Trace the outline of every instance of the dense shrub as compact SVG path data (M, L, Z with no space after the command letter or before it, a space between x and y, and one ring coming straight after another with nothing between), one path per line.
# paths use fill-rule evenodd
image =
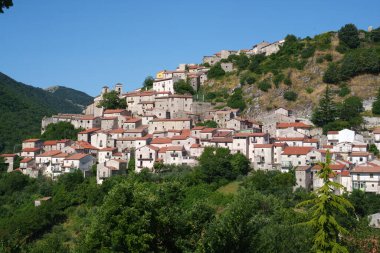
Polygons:
M315 47L310 45L311 46L308 46L301 51L301 57L305 59L309 58L313 56L315 52Z
M242 91L239 87L238 89L235 89L234 93L229 97L227 101L227 105L232 108L243 110L246 108L246 105L242 95Z
M335 84L339 82L341 78L340 77L340 70L337 64L335 63L330 63L325 73L324 72L323 80L326 84L327 83Z
M342 85L340 89L338 94L340 97L344 97L349 94L350 94L351 90L350 89L347 85Z
M225 71L222 68L220 64L221 63L218 63L216 64L212 67L210 69L208 73L207 72L207 77L210 79L217 78L221 77L225 75Z
M296 92L292 91L286 91L283 96L284 98L285 99L289 101L296 101L298 96L298 94Z
M347 46L352 49L355 48L357 48L360 44L359 34L358 30L354 24L347 24L341 28L338 32L338 35L340 42L341 43Z
M258 88L262 91L267 92L271 87L271 85L269 81L267 80L265 80L258 83Z
M195 92L193 88L189 83L182 79L174 83L174 89L176 93L181 94L195 94Z

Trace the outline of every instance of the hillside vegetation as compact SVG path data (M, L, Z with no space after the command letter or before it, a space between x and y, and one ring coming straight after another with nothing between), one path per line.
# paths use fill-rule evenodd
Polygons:
M215 102L218 107L226 105L233 90L241 85L246 106L245 114L255 116L279 107L285 107L296 111L302 116L310 116L312 109L318 102L325 89L327 84L331 84L331 90L338 103L351 94L364 99L374 97L380 85L380 27L370 32L358 31L355 26L350 24L343 27L337 32L329 32L317 35L313 37L299 38L293 35L288 35L282 48L275 54L268 56L261 55L247 56L243 54L230 56L221 62L233 62L236 71L228 73L221 72L218 64L211 68L208 81L201 91L209 101Z
M90 103L92 98L84 93L71 89L63 87L59 87L53 92L48 91L21 83L16 81L0 72L0 152L11 152L20 148L19 143L24 139L28 137L39 135L40 131L41 119L45 116L49 116L56 113L80 113L86 105Z

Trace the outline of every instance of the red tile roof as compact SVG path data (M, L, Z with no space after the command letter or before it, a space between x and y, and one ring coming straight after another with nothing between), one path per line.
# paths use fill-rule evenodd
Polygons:
M104 114L109 114L120 113L126 111L125 109L108 109L104 111Z
M92 156L90 155L81 153L77 153L73 155L70 155L72 156L66 158L65 160L80 160L88 156Z
M380 173L380 166L357 166L353 168L352 173Z
M18 155L15 154L1 154L0 157L14 157Z
M339 134L339 131L328 131L327 134L334 135Z
M48 151L41 154L37 155L37 157L51 157L57 155L61 153L61 151L55 150L51 150L53 151Z
M89 143L84 141L77 141L76 144L78 146L81 148L86 149L98 150L99 149L93 146Z
M192 130L201 130L207 127L203 126L197 126L191 129Z
M200 148L201 147L200 144L193 144L189 147L192 148Z
M283 152L282 155L305 155L307 154L315 148L312 147L286 147Z
M22 149L22 152L36 152L42 150L39 148L26 148Z
M102 151L113 151L118 149L115 147L107 147L99 150Z
M165 149L168 151L180 151L184 150L184 147L182 146L169 146Z
M151 142L151 144L171 144L172 142L173 141L169 138L162 137L164 138L157 137L159 138L153 138Z
M57 145L58 141L56 140L48 140L50 141L45 141L43 144L43 146L48 146Z
M263 137L267 135L266 133L254 133L238 132L240 133L236 133L235 132L234 137Z
M25 158L21 160L20 163L27 163L35 159L31 158Z
M33 142L37 142L41 140L39 139L35 139L37 138L33 139L28 139L23 141L23 143Z
M373 130L373 133L376 134L380 134L380 128L377 128Z
M86 130L85 130L78 133L79 134L86 134L95 132L101 129L99 128L91 128Z
M127 120L123 123L136 123L143 120L140 118L131 118Z
M353 157L368 157L369 155L369 153L367 152L351 152L350 156Z
M273 146L273 144L258 144L254 145L254 148L272 148Z
M205 129L201 130L201 133L211 133L217 130L217 128L203 128Z
M214 138L210 140L210 142L221 143L231 143L233 142L233 138Z
M122 128L116 128L118 129L113 129L108 132L108 133L112 134L110 133L116 134L121 133L125 133L125 130Z
M277 123L277 128L292 128L290 127L299 128L310 128L313 126L300 122L293 122L289 123L283 122L281 123Z
M159 149L158 147L151 145L147 145L147 147L156 151L160 150Z
M303 137L280 137L276 138L276 141L303 141L306 139Z
M177 118L169 119L165 119L155 118L157 119L153 119L152 122L163 122L178 121L191 121L191 119L189 118Z

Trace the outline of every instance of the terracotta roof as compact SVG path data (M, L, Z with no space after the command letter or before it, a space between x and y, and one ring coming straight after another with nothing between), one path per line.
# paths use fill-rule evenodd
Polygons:
M318 139L312 138L308 139L307 137L306 140L305 138L303 142L306 143L318 143L319 142Z
M55 154L54 158L64 158L70 155L67 153L61 153L56 155Z
M350 177L350 171L346 170L344 170L340 172L340 175L346 177Z
M113 129L108 132L111 133L116 134L121 133L125 133L125 130L122 128L116 128L118 129Z
M303 137L279 137L275 139L278 141L303 141L306 139Z
M377 128L373 130L373 133L376 134L380 134L380 128Z
M85 130L78 133L79 134L86 134L95 132L101 129L99 128L91 128L86 130Z
M19 162L22 163L27 163L35 159L31 158L24 158Z
M315 148L312 147L286 147L283 152L282 155L305 155L307 154Z
M151 144L171 144L172 140L169 138L162 137L164 138L157 137L159 138L153 138L151 142Z
M91 156L91 155L81 153L77 153L73 155L70 155L72 156L66 158L65 160L80 160L84 158L84 157Z
M256 144L255 143L254 148L272 148L273 146L273 144Z
M189 147L192 148L200 148L201 147L200 144L193 144Z
M41 140L36 138L34 139L28 139L23 141L23 143L33 142L37 142Z
M93 146L89 143L84 141L77 141L76 144L77 145L81 147L81 148L88 149L97 150L99 149Z
M234 137L263 137L267 135L266 133L254 133L238 132L240 133L236 133L235 132Z
M195 127L190 130L201 130L207 127L203 126L195 126Z
M327 134L333 135L338 134L339 134L339 131L328 131Z
M152 122L158 122L165 121L163 122L172 121L191 121L191 119L189 118L177 118L169 119L165 119L155 118L157 119L153 119Z
M45 141L43 144L43 146L48 146L55 145L59 142L56 140L48 140L50 141Z
M322 148L327 149L333 149L333 145L323 145Z
M292 127L297 128L310 128L313 126L300 122L293 122L289 123L283 122L281 123L277 123L277 128L288 128Z
M100 119L105 120L114 120L118 118L116 117L103 117Z
M14 157L18 155L15 154L1 154L0 157Z
M166 153L167 149L167 147L163 147L159 149L158 153Z
M174 140L185 140L190 137L186 135L178 135L176 136L172 136L171 139Z
M42 149L38 148L25 148L21 150L23 151L21 152L36 152Z
M205 129L201 130L201 133L211 133L217 130L217 128L203 128Z
M183 146L168 146L166 149L166 151L180 151L184 150Z
M369 156L369 153L368 152L351 152L350 156L353 157L360 157L367 156L365 157Z
M273 145L276 147L284 147L288 145L285 143L274 143Z
M141 118L131 118L127 120L123 123L136 123L142 120Z
M102 151L113 151L118 149L115 147L107 147L99 150Z
M380 173L380 166L357 166L353 168L352 173Z
M125 109L108 109L104 111L104 114L108 114L119 113L126 111Z
M158 147L151 145L147 145L147 147L156 151L160 150L159 149Z
M62 152L57 150L51 150L53 151L48 151L41 154L37 155L37 157L51 157L56 155Z
M221 143L231 143L233 142L233 138L214 138L210 140L210 142Z

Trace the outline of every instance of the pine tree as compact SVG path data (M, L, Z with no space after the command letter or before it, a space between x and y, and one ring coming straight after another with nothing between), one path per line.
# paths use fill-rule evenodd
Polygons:
M323 186L315 191L314 198L300 203L298 207L311 205L310 209L312 217L306 224L315 228L316 232L314 238L314 244L312 250L316 252L348 252L347 248L342 245L341 242L342 235L349 234L347 230L337 222L336 217L339 215L343 215L347 216L349 209L353 210L352 204L342 196L338 195L335 195L334 191L345 188L341 184L331 181L330 180L330 176L335 174L330 167L331 159L329 152L326 153L326 163L320 163L321 169L317 174L324 182Z
M379 88L378 93L376 99L373 103L372 106L372 113L376 115L380 115L380 90Z
M312 117L312 121L315 125L319 126L323 126L331 122L335 121L338 115L338 111L336 103L334 102L332 97L331 94L329 86L327 85L324 96L320 99L318 107L316 107L313 113Z

